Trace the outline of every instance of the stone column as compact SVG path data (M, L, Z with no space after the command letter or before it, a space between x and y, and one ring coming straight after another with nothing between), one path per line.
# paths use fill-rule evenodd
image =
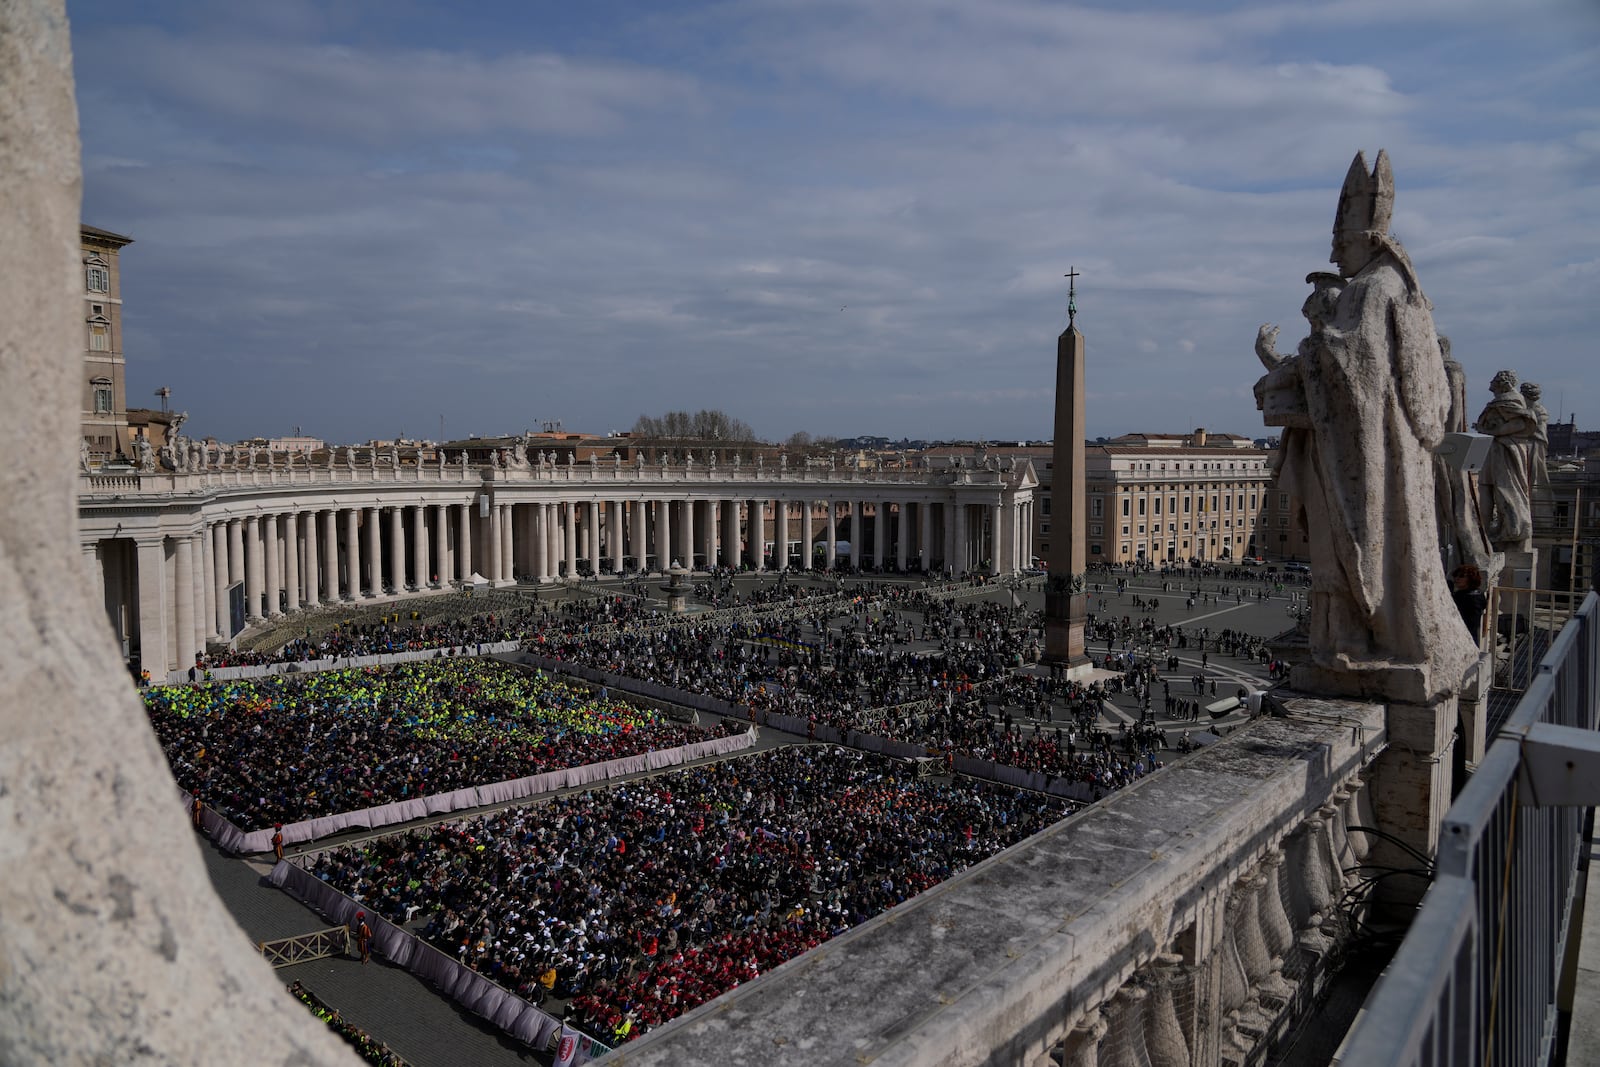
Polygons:
M159 682L170 668L168 660L167 591L164 538L136 539L136 559L138 579L138 621L141 668L149 670L153 680Z
M514 510L513 504L500 505L501 515L500 527L501 537L498 547L501 557L501 578L503 582L510 583L516 581L515 558L516 554Z
M457 577L459 581L467 582L473 574L472 543L472 503L458 505L457 525L456 560L458 567Z
M754 570L758 572L766 569L764 555L765 533L765 519L764 502L758 499L749 499L746 504L747 512L746 530L748 543L747 547Z
M861 536L861 518L866 512L866 507L861 507L861 501L850 501L850 565L859 570L867 564L867 538Z
M193 577L191 585L193 600L192 636L194 649L197 654L205 651L210 628L209 618L215 613L209 600L212 584L208 576L211 561L210 540L203 527L189 536L193 561Z
M365 576L367 583L367 595L371 597L381 596L383 589L381 512L377 506L366 508L365 523L366 529Z
M627 541L626 555L631 555L635 560L636 567L642 570L645 562L646 540L645 533L646 527L645 506L642 499L623 503L625 514Z
M229 581L229 534L236 521L220 521L213 526L214 555L213 574L215 585L215 628L219 640L226 641L230 639L231 620L228 593Z
M832 572L836 564L837 556L837 544L835 514L836 502L830 499L826 503L827 509L824 526L824 557L826 570ZM859 548L855 543L857 537L855 526L851 525L852 553L859 553ZM857 504L852 500L851 507L853 514ZM857 557L853 555L852 562L856 561Z
M681 561L684 567L690 570L694 570L694 560L696 543L695 530L695 501L686 499L681 505L682 536L683 548Z
M450 580L452 573L450 555L450 545L448 507L444 504L435 504L433 508L434 515L433 532L431 543L433 558L431 576L436 577L441 587Z
M244 573L247 621L259 621L262 617L263 570L260 522L258 516L245 517L243 532L244 560Z
M403 591L405 586L405 568L406 556L404 532L404 517L401 507L395 506L388 509L389 521L389 551L387 573L389 587L397 594Z
M801 534L802 544L800 570L807 571L812 569L814 528L813 521L814 500L806 499L801 502L802 515L801 520Z
M1002 573L1002 567L1010 553L1002 550L1007 543L1003 520L1004 510L1003 505L997 502L990 507L990 522L991 526L990 541L990 562L989 575L996 576Z
M174 660L180 670L193 664L195 657L195 632L196 622L194 606L195 573L193 543L188 536L174 537L175 545L175 590L174 603L176 652Z
M344 510L344 600L354 600L360 598L362 581L362 570L360 536L360 509L352 507Z
M895 542L896 542L896 561L899 572L904 573L907 569L910 530L908 524L911 512L911 506L909 501L900 501L898 507Z
M656 530L656 552L658 568L665 574L671 565L672 531L671 526L672 510L671 501L663 500L657 503Z
M586 553L595 577L600 574L601 542L600 507L598 502L591 500L585 506L587 515L588 533L586 544L587 549Z
M773 508L774 527L773 534L772 570L779 572L788 570L788 524L787 505L785 501L773 499Z
M490 505L488 516L488 543L486 547L484 565L484 576L492 583L498 583L501 577L502 555L502 508L498 505Z
M322 599L321 568L319 538L320 512L313 510L306 513L304 570L305 607L318 607Z
M874 510L874 565L879 572L883 571L887 562L889 539L890 510L888 501L880 499L873 502Z
M561 504L564 532L565 577L570 581L577 576L578 546L578 504L568 501Z
M932 505L926 501L919 501L916 505L918 520L917 558L924 572L931 567L933 558L932 549Z
M429 542L425 506L418 504L411 506L413 564L414 589L426 589L429 584Z
M192 536L195 542L196 584L198 597L196 602L198 647L204 649L207 643L218 636L215 627L216 613L214 536L211 523L203 523L200 529ZM104 576L99 561L98 545L92 545L93 553L95 589L104 589Z
M282 545L279 529L279 515L269 514L262 517L260 525L262 541L262 553L265 564L265 584L264 588L265 606L264 615L269 618L277 618L282 614L280 606L280 593L283 584L281 563Z
M733 499L723 501L723 555L726 565L737 571L742 565L742 548L740 518L740 501Z
M953 501L944 501L944 545L940 554L944 561L944 569L958 577L966 568L966 518L966 506Z
M283 580L286 602L286 611L292 612L298 611L300 606L300 552L298 526L298 512L290 511L283 516L284 569Z
M609 502L608 523L608 536L613 573L621 575L624 569L625 541L624 501L619 499Z
M338 509L329 509L323 513L322 522L323 549L322 556L324 579L324 602L332 604L339 603L341 596L339 548L338 543Z
M548 503L540 503L535 505L534 563L536 580L541 583L548 582L551 577L551 566L553 535L555 524L552 505Z

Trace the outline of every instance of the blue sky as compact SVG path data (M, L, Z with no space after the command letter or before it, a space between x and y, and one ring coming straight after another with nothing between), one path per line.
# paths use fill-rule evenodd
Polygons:
M1600 428L1600 6L1589 0L1328 0L1311 3L1040 3L1015 0L748 0L744 2L198 3L70 0L84 150L86 222L135 237L123 260L130 403L167 384L194 432L230 439L302 430L338 442L390 436L515 432L549 419L598 434L671 409L722 408L773 440L793 434L1038 438L1050 435L1055 338L1065 324L1065 270L1079 269L1078 322L1088 341L1089 434L1195 428L1264 434L1251 394L1256 326L1277 321L1293 346L1307 271L1323 269L1338 186L1355 150L1389 149L1398 185L1395 222L1478 403L1501 366L1541 383L1550 410Z

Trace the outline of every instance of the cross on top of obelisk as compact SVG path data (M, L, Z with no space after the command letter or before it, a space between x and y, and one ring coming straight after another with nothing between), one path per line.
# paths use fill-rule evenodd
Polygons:
M1075 301L1075 279L1081 274L1075 270L1075 266L1069 266L1069 271L1065 276L1069 281L1069 301L1068 305L1069 327L1074 324L1076 310Z

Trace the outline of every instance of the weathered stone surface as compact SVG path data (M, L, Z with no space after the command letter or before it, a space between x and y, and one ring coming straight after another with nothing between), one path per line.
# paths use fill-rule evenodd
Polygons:
M1384 741L1381 709L1371 704L1297 699L1290 710L1299 718L1262 720L1176 766L1129 786L1099 804L627 1046L617 1057L622 1064L670 1066L707 1061L735 1067L842 1064L911 1065L1016 1064L1061 1032L1074 1013L1105 999L1200 916L1216 912L1235 878L1333 795L1336 785L1363 766Z
M1483 524L1494 547L1503 552L1526 552L1532 545L1531 489L1530 480L1532 452L1538 435L1537 420L1518 393L1516 376L1511 372L1502 370L1490 381L1493 398L1484 408L1474 427L1478 432L1492 436L1494 440L1480 476L1480 502Z
M1395 189L1386 154L1380 153L1372 173L1359 153L1346 178L1335 223L1332 259L1345 281L1341 288L1310 276L1319 287L1305 307L1311 331L1294 360L1268 359L1275 327L1262 327L1256 351L1272 369L1258 387L1264 402L1280 396L1285 426L1279 485L1298 501L1300 525L1308 536L1313 573L1309 652L1316 682L1295 677L1297 688L1362 698L1394 696L1386 687L1403 686L1408 701L1436 700L1454 693L1476 652L1448 593L1440 560L1432 450L1444 436L1450 411L1450 393L1431 313L1408 256L1388 231ZM1290 366L1304 395L1305 415L1296 417L1293 385L1283 380ZM1319 300L1338 294L1326 311Z
M0 326L0 439L6 459L0 471L0 644L7 651L0 669L0 1064L355 1064L358 1058L290 999L215 897L174 794L172 781L130 685L77 551L74 440L79 435L76 378L80 358L79 159L67 24L61 0L0 0Z

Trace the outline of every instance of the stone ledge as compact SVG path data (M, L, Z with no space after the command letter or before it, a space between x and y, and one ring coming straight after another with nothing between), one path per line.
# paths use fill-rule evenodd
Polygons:
M1071 1014L1097 1001L1184 930L1257 858L1329 799L1337 785L1368 763L1385 744L1382 708L1362 703L1290 698L1286 718L1262 719L1224 741L1133 785L928 892L619 1050L608 1062L667 1067L696 1061L741 1065L893 1064L898 1065L1016 1063L1058 1035Z

